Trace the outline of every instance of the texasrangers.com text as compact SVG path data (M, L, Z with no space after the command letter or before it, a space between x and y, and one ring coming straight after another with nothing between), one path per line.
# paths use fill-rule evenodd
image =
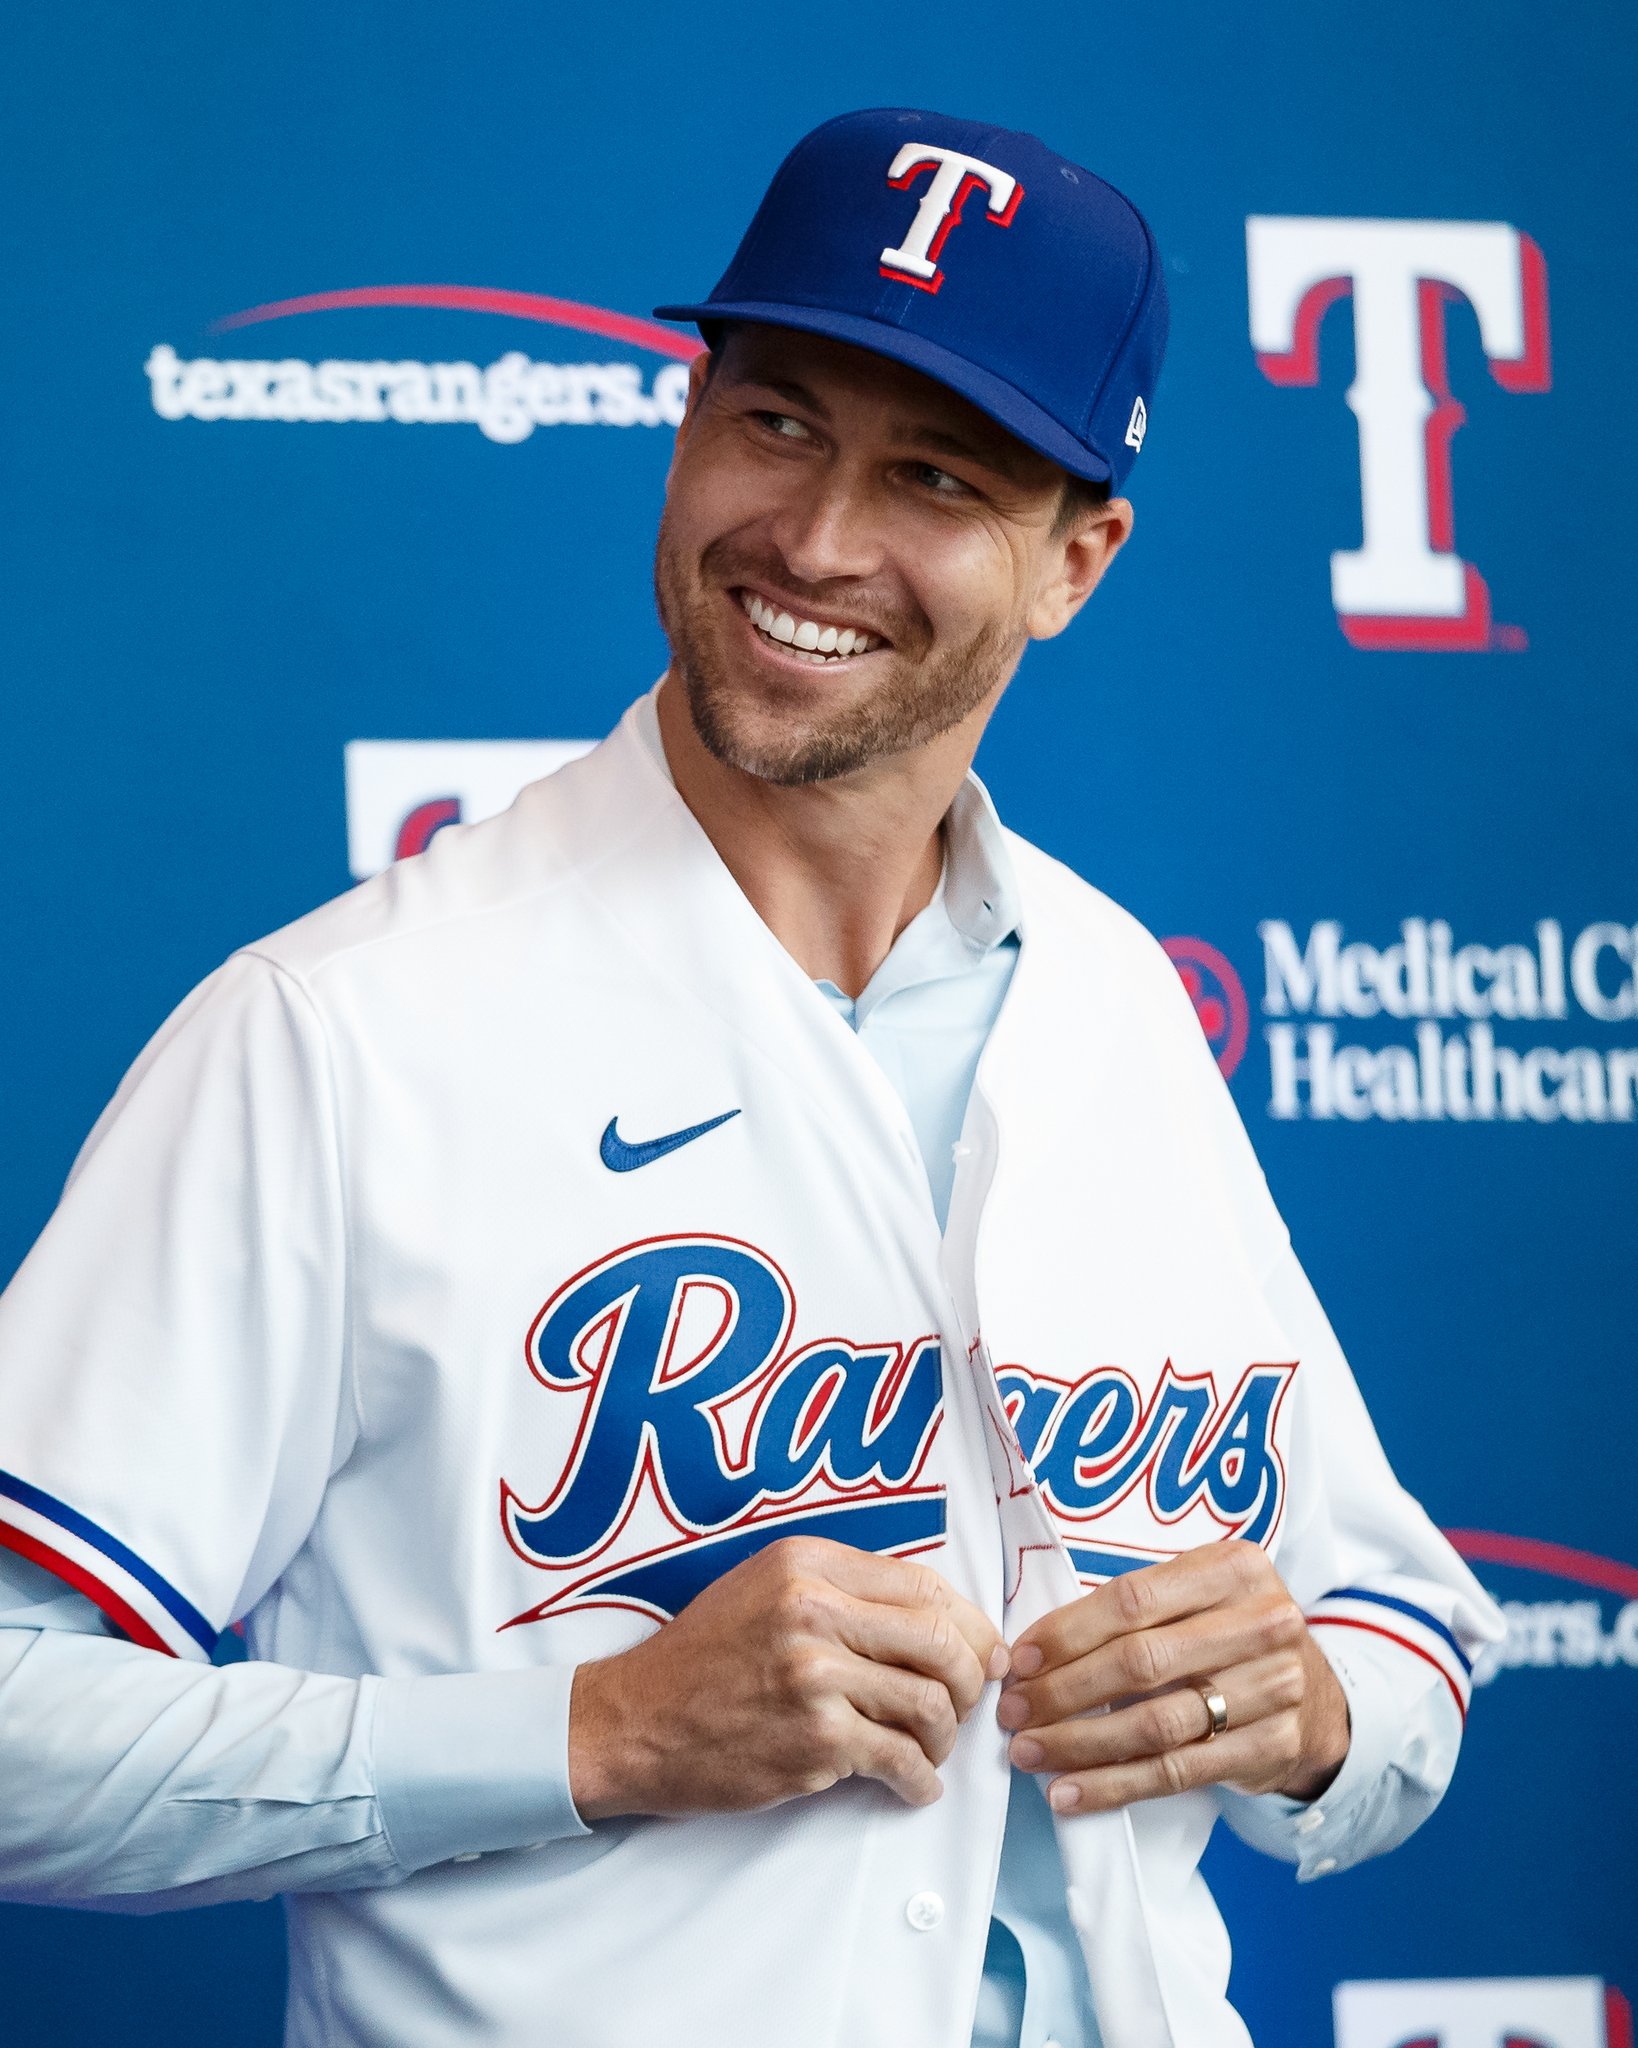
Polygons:
M1608 1623L1596 1598L1570 1601L1505 1601L1500 1604L1509 1628L1505 1640L1486 1649L1475 1664L1474 1683L1487 1684L1502 1670L1532 1668L1592 1669L1618 1667L1638 1668L1638 1600L1621 1605Z
M684 363L666 363L648 384L635 362L561 364L533 360L513 350L483 368L469 361L256 359L179 358L170 344L159 344L145 361L154 411L167 420L436 424L469 424L497 443L516 444L546 425L677 426L684 413L688 372Z

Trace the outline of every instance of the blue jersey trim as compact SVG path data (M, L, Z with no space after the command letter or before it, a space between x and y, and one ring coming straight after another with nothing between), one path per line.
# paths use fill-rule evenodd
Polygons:
M180 1593L125 1545L75 1509L46 1492L0 1468L0 1497L8 1498L51 1521L96 1549L150 1592L208 1656L213 1651L219 1634Z
M1163 1561L1155 1558L1135 1557L1122 1553L1091 1549L1067 1544L1067 1554L1077 1573L1110 1578Z
M1348 1587L1332 1590L1323 1599L1351 1599L1372 1603L1395 1610L1417 1621L1437 1635L1448 1645L1466 1674L1471 1675L1472 1665L1457 1639L1448 1627L1428 1612L1402 1599L1362 1588Z
M636 1599L675 1615L715 1579L772 1543L786 1537L811 1534L836 1537L855 1548L886 1553L903 1546L929 1544L944 1536L946 1500L940 1496L838 1503L806 1513L730 1529L708 1539L686 1545L664 1557L622 1569L584 1589L585 1599Z

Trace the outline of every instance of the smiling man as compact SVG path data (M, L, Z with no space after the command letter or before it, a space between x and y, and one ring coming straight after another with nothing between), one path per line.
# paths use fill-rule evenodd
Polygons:
M293 1941L289 2041L704 2048L1233 2048L1246 2034L1227 2002L1228 1943L1195 1866L1218 1818L1311 1878L1393 1846L1436 1806L1456 1761L1473 1650L1498 1632L1490 1603L1389 1470L1169 961L1110 901L1000 826L970 762L1028 643L1068 628L1133 530L1121 486L1146 434L1167 315L1154 239L1129 202L1028 135L892 109L831 121L791 153L711 299L669 312L702 325L656 555L669 669L602 747L475 826L228 961L169 1020L95 1129L54 1219L0 1304L0 1890L135 1911L285 1892ZM217 1632L242 1619L252 1660L213 1668Z
M988 715L1030 639L1060 632L1130 528L1122 503L1080 518L1085 488L927 376L845 343L785 328L741 325L729 331L695 376L695 400L680 437L676 479L661 526L657 571L661 613L694 728L712 754L757 781L783 785L839 780L910 753ZM723 604L735 602L757 632L754 644Z

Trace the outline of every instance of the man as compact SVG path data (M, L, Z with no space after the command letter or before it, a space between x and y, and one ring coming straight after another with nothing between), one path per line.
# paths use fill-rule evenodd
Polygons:
M138 1907L289 1894L293 2043L879 2043L1201 2048L1246 2038L1224 1997L1228 1948L1195 1866L1217 1816L1312 1876L1393 1844L1433 1808L1455 1763L1471 1650L1496 1630L1485 1596L1390 1474L1168 961L1115 906L999 827L969 762L1026 643L1067 627L1132 531L1121 482L1144 437L1166 322L1159 257L1130 204L1029 136L895 109L843 116L797 146L699 319L703 328L656 557L670 668L602 748L475 827L234 958L187 1001L128 1076L0 1310L0 1507L11 1601L0 1638L1 1884L11 1897ZM253 1662L211 1669L215 1632L243 1617Z

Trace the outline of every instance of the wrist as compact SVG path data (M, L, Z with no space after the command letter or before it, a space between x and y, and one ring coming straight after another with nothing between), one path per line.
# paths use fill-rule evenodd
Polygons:
M1348 1698L1329 1663L1310 1637L1306 1650L1310 1681L1303 1717L1305 1734L1301 1759L1291 1778L1277 1789L1283 1796L1307 1804L1319 1798L1336 1779L1349 1752L1352 1729Z
M629 1764L630 1745L623 1727L618 1687L613 1681L617 1657L579 1665L575 1670L570 1695L568 1734L568 1769L570 1796L577 1812L586 1824L641 1810L633 1789Z

